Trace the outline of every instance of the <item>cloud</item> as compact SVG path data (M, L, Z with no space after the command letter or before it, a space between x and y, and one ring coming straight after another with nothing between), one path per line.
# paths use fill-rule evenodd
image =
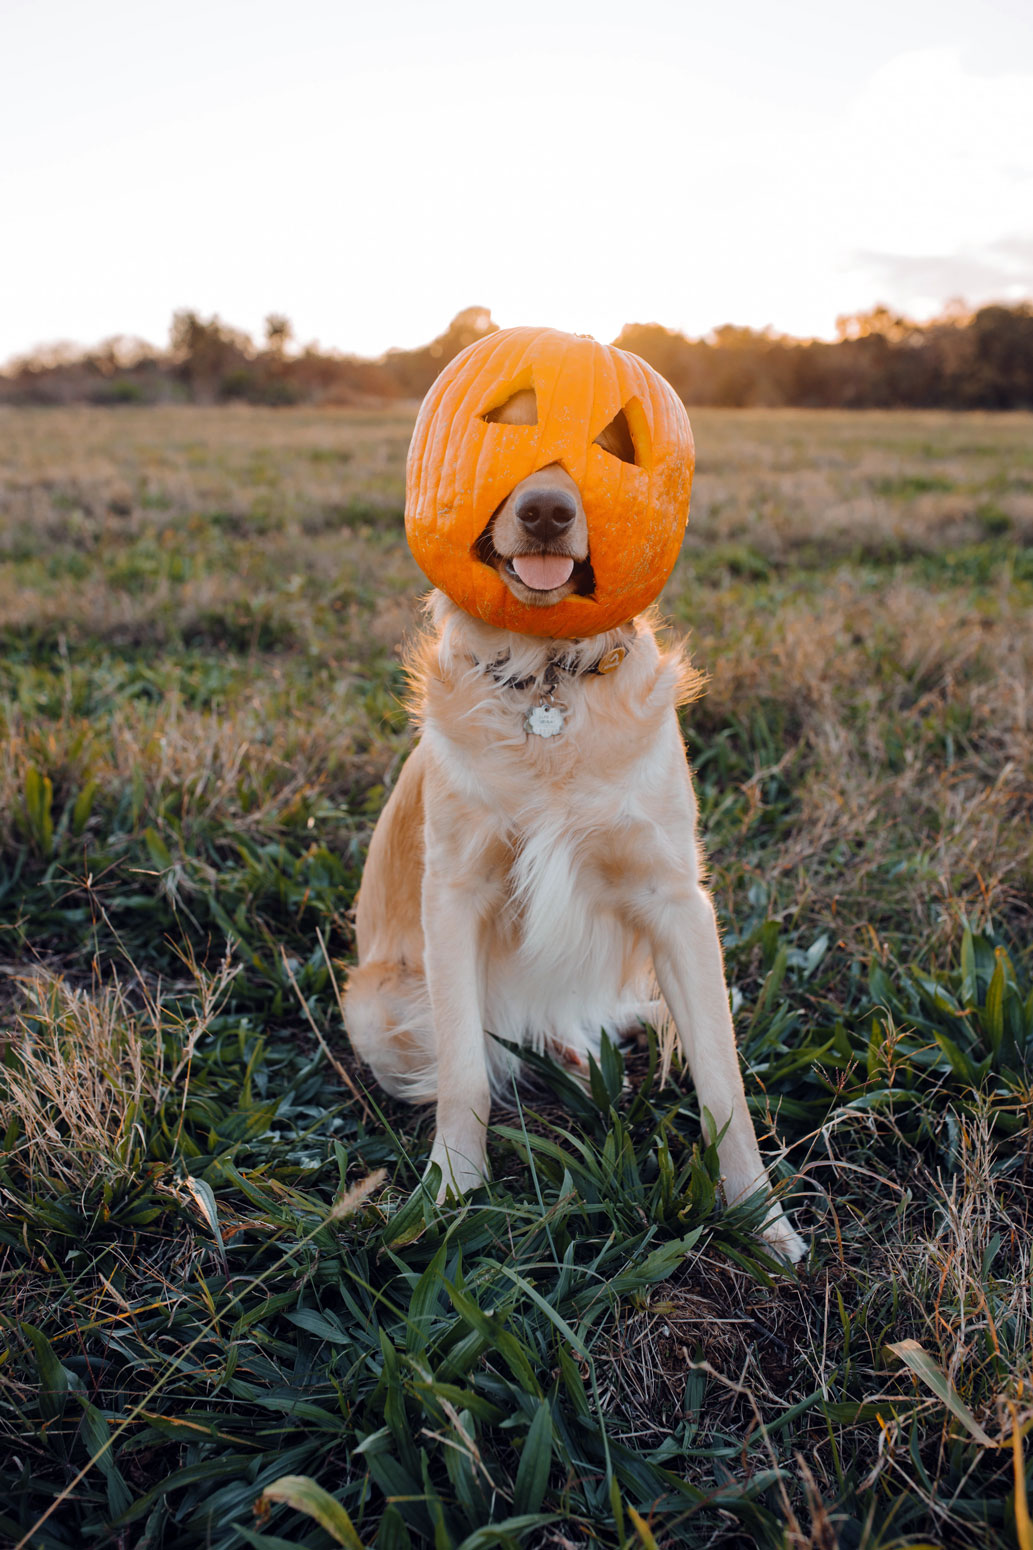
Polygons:
M953 297L977 304L994 299L1013 301L1033 295L1033 235L1028 212L1033 211L1033 74L1022 67L990 76L971 72L957 47L934 47L898 55L877 69L847 108L824 153L846 197L836 201L832 218L843 286L864 307L869 296L920 319L935 314Z
M948 299L961 298L974 305L991 300L1013 301L1033 296L1033 234L1014 233L983 246L944 253L899 253L858 250L853 256L857 268L869 276L883 301L913 315L924 315L937 311Z
M1007 259L1013 259L1026 273L1033 288L1033 232L1030 233L1006 237L991 245L994 250L998 251Z
M981 251L1016 228L1016 212L1033 210L1033 74L1017 72L988 77L967 72L957 48L932 48L896 56L875 72L849 106L838 126L833 126L826 152L832 177L844 195L840 227L853 227L852 249L917 256Z

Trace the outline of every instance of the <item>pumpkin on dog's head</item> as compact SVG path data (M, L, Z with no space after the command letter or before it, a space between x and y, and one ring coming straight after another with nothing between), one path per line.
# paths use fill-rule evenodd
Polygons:
M413 554L427 577L465 611L497 627L532 635L565 638L591 636L622 624L656 600L675 563L686 524L694 463L693 441L685 408L665 380L637 356L587 338L547 329L515 328L497 332L468 347L443 370L423 402L411 442L407 464L406 531ZM524 601L510 588L499 569L491 543L493 519L515 488L530 476L557 466L577 490L587 523L587 552L568 584L573 590L556 602ZM536 575L550 579L548 545L542 545L542 559L520 555L533 589Z

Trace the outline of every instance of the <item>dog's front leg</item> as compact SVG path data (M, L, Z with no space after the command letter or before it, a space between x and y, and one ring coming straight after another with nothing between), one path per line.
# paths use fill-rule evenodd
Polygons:
M436 1132L429 1163L440 1165L442 1176L439 1201L450 1191L461 1194L483 1183L486 1167L486 1129L491 1104L482 1018L478 965L478 941L481 924L474 893L434 866L430 850L423 888L423 924L425 943L425 969L431 1006L437 1057L437 1093Z
M722 954L713 905L704 888L694 885L677 900L654 912L651 931L655 971L661 992L674 1019L702 1108L706 1108L719 1128L728 1125L717 1149L728 1203L770 1187L746 1102L728 1000ZM780 1256L794 1263L803 1256L806 1247L774 1201L763 1228L764 1238Z

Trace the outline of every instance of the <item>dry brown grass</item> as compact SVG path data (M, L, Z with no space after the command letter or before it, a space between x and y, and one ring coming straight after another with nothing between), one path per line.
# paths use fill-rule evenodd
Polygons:
M708 619L697 636L699 658L712 665L703 719L707 727L719 726L757 702L774 709L793 737L783 773L800 805L791 833L771 863L777 873L792 874L805 866L825 905L838 898L849 915L865 917L865 894L888 853L917 837L927 863L912 879L915 918L948 922L967 910L975 920L1012 905L1027 912L1033 880L1033 846L1028 819L1033 806L1033 725L1029 687L1033 680L1033 625L1028 604L1006 593L984 612L962 593L933 592L909 579L894 579L879 591L864 580L846 574L814 594L785 600L776 617ZM758 801L749 822L764 824L763 802Z
M173 1094L179 1093L181 1114L188 1098L190 1068L196 1046L209 1030L238 971L228 952L217 972L208 976L189 963L192 996L171 1008L139 978L131 988L116 978L95 989L73 983L63 976L39 970L19 981L19 1008L12 1029L2 1038L6 1049L6 1069L0 1099L0 1132L18 1133L19 1166L44 1195L56 1189L85 1190L97 1180L135 1176L146 1144L145 1132L156 1110Z
M691 414L699 457L688 543L689 554L704 554L716 544L749 542L764 558L777 561L817 555L825 559L932 553L1005 533L1024 543L1033 536L1033 419L1029 414L869 413L761 410L732 413L702 409Z
M117 983L96 997L68 986L54 976L38 976L25 987L26 1006L0 1106L0 1123L5 1129L17 1120L22 1130L20 1146L26 1168L45 1192L56 1184L76 1189L100 1176L126 1169L136 1117L143 1104L156 1102L158 1086L152 1045Z

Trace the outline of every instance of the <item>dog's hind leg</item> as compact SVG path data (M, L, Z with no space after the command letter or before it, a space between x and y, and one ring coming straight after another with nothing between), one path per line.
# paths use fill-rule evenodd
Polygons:
M413 1101L432 1100L436 1091L436 1061L428 992L423 967L424 947L421 917L424 760L419 746L404 765L371 840L356 908L357 965L349 974L343 1006L345 1024L356 1052L390 1093Z

